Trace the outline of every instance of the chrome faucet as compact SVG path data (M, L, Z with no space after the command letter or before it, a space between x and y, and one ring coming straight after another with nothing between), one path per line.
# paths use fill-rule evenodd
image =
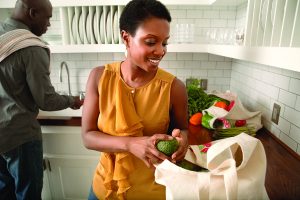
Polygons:
M63 61L60 66L59 77L60 78L60 82L62 82L62 70L64 66L65 66L67 74L68 82L68 95L71 96L70 80L69 71L67 63L64 61Z

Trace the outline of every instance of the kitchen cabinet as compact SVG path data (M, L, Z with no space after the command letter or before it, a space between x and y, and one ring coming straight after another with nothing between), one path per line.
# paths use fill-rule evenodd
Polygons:
M44 184L42 196L46 200L83 199L87 198L92 181L94 171L97 165L99 159L100 153L95 151L88 150L83 146L81 136L81 126L42 126L43 139L44 159L46 168L44 174Z
M202 53L208 53L268 65L295 71L300 71L300 63L298 58L300 54L300 0L233 0L229 1L221 0L204 0L200 1L196 0L183 0L179 1L165 0L161 1L168 6L174 6L178 5L187 7L192 5L199 6L205 5L208 9L211 6L223 7L221 6L235 6L238 11L240 4L247 4L245 23L239 26L245 30L243 36L244 40L240 45L208 44L199 43L196 41L193 43L182 43L184 44L170 43L168 46L168 52L187 53L185 52ZM73 41L79 38L81 30L71 30L75 27L72 25L75 18L79 19L79 13L83 13L85 17L82 23L86 28L88 24L87 21L89 12L97 13L97 9L102 9L107 14L111 10L119 11L117 15L119 17L122 8L130 0L116 0L112 1L104 0L91 0L87 1L73 0L67 0L63 1L57 0L51 0L53 6L59 10L62 32L62 45L52 44L50 47L52 53L82 53L105 52L124 52L125 48L120 39L116 42L112 41L110 43L105 35L105 42L96 41L98 36L88 41L88 36L84 33L80 42ZM6 8L12 8L15 1L0 0L0 8L2 15L8 12ZM104 26L112 32L108 36L114 35L112 26ZM239 19L236 16L236 26ZM119 35L118 31L114 34ZM112 13L110 16L112 22ZM77 33L72 35L73 31Z

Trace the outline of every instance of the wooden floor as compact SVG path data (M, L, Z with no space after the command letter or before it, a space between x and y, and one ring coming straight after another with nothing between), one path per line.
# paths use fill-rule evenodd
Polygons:
M294 156L275 140L270 135L265 129L263 129L258 132L256 137L261 140L264 146L266 152L267 162L267 168L266 181L265 185L270 199L273 200L300 200L300 160Z

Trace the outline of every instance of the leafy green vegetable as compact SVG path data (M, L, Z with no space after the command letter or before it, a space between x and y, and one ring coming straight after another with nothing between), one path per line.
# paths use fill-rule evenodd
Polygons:
M196 113L206 109L213 105L215 101L224 101L228 106L229 102L226 100L221 98L214 95L205 93L203 89L199 87L198 88L199 82L199 80L195 79L191 82L191 83L187 85L188 101L188 108L189 116L191 116Z
M245 125L247 126L238 127L234 127L226 129L222 129L222 128L215 129L213 136L216 139L220 139L224 138L231 137L238 135L243 132L249 134L247 135L255 136L256 132L256 130L254 126L250 125Z

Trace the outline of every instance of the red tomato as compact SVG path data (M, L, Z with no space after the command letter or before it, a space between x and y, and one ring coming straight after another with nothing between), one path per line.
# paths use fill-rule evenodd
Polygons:
M202 121L202 113L199 112L194 114L190 117L189 122L193 125L197 125L195 126L200 125L201 125Z
M227 110L227 104L226 103L222 101L217 101L219 102L216 102L214 106L222 108L226 110Z
M231 101L229 105L227 107L227 111L230 111L234 105L235 103L234 99L233 101Z
M246 120L236 120L235 125L236 127L240 127L246 125Z

